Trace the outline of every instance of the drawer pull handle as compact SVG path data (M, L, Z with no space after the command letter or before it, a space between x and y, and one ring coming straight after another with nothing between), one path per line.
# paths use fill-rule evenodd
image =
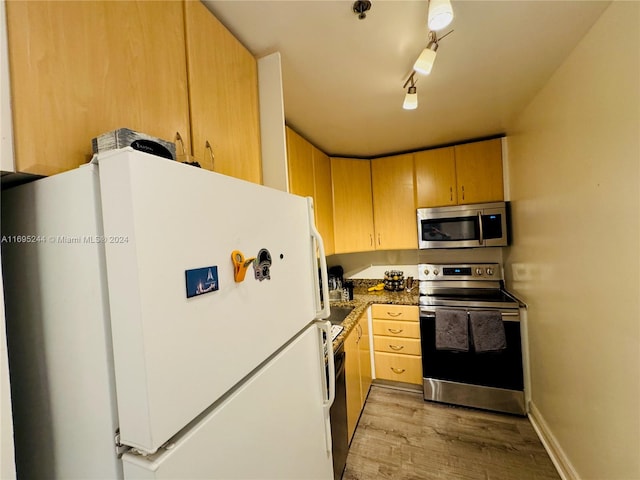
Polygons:
M392 333L393 334L399 334L403 332L403 329L394 329L388 328L388 331Z
M405 369L397 369L393 367L390 367L390 368L393 372L397 374L401 374L405 372Z
M402 312L387 312L387 315L393 317L398 317L402 315Z
M393 345L389 344L389 347L393 350L398 351L403 349L404 347L405 346Z

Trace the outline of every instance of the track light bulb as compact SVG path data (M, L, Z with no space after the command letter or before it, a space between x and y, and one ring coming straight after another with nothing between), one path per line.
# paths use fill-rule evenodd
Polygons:
M410 86L405 96L403 105L403 109L410 110L417 109L418 103L417 90L415 86Z
M413 70L423 75L430 75L436 56L436 50L432 49L427 46L421 53L413 66Z
M453 19L454 15L450 0L430 0L428 10L428 28L433 31L438 31L448 26Z

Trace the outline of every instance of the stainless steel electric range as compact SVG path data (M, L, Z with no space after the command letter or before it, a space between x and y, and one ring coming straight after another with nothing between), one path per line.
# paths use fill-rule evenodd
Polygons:
M435 401L521 415L526 415L524 390L520 313L520 303L504 289L503 272L500 264L419 264L419 297L424 396L425 400ZM464 311L468 320L472 312L491 312L498 327L504 326L504 346L499 350L479 353L474 348L472 339L468 351L452 351L436 347L436 322L452 311Z

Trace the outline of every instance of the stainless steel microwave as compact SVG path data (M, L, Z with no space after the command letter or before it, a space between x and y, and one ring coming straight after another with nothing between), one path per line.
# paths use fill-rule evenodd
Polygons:
M418 243L420 249L443 248L462 248L495 247L508 245L508 206L506 202L491 203L417 209Z

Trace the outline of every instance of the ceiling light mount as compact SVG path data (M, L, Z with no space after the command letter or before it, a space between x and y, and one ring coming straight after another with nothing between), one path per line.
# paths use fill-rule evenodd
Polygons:
M371 1L367 0L356 0L353 5L353 12L357 14L359 19L361 20L366 18L366 12L371 9Z

